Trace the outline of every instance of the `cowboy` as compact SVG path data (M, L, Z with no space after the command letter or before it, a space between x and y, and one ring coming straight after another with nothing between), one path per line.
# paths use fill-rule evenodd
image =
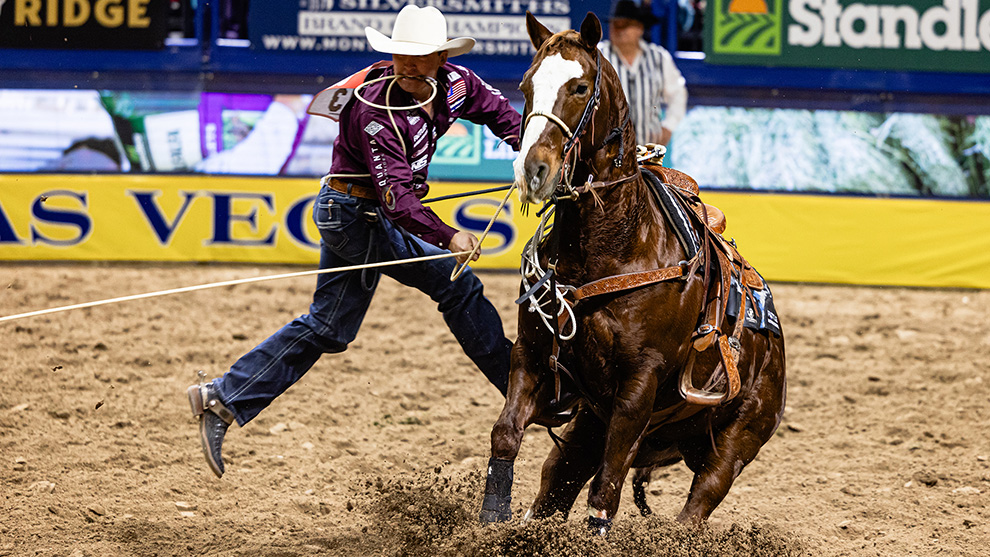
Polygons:
M407 5L397 14L391 38L369 27L364 31L374 50L392 55L392 64L367 76L365 83L384 78L361 89L360 98L351 100L341 113L340 131L334 145L332 163L314 207L314 219L321 235L320 269L473 250L479 241L473 234L449 226L420 202L427 192L427 169L439 139L459 117L484 125L517 150L521 116L502 95L467 68L450 63L447 58L469 52L476 41L470 38L447 39L445 17L436 8ZM506 394L511 343L505 336L496 308L485 298L481 281L468 269L454 281L449 280L456 264L450 257L370 270L320 274L309 313L292 321L233 364L224 376L186 391L199 422L202 447L211 470L219 477L225 472L220 449L229 424L236 420L242 427L308 371L323 354L343 352L356 335L373 296L380 272L430 295L465 352L500 393ZM461 252L457 263L464 263L469 255Z
M645 31L659 21L648 6L641 6L630 0L620 0L614 4L609 23L609 39L598 44L600 50L617 71L630 109L630 115L637 133L637 143L667 145L673 132L685 115L688 95L683 76L677 68L670 53L659 45L648 43L643 39Z

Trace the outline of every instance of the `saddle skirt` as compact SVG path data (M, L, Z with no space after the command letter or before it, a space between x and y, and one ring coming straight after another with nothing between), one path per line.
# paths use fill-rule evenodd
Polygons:
M722 236L726 226L725 214L715 206L701 202L699 186L692 177L680 171L655 164L642 164L641 172L665 215L672 226L688 258L693 258L701 248L702 242L692 221L704 223L717 246L725 255L733 269L722 264L721 275L730 277L730 286L725 306L725 314L734 318L738 317L743 296L748 294L750 299L746 305L745 326L755 330L768 330L779 335L781 331L771 292L763 277L743 258L734 245ZM687 211L692 211L697 218L693 220Z
M724 213L701 201L697 184L689 175L654 164L646 164L641 167L643 177L675 232L686 254L694 261L703 261L706 292L688 360L681 372L679 390L689 406L670 418L675 420L694 413L699 407L725 405L739 394L741 386L738 364L741 354L740 338L744 328L781 335L780 326L769 287L763 279L738 251L734 243L726 240L721 234L725 229ZM692 378L697 355L714 347L720 355L719 363L702 389L695 387ZM728 318L734 319L734 325L728 330Z

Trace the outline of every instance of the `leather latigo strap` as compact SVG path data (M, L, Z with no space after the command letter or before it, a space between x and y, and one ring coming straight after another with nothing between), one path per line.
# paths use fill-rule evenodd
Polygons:
M576 289L572 295L576 301L593 296L632 289L647 285L674 279L685 276L686 265L669 267L647 271L637 272L607 277L590 282Z
M354 196L360 198L378 201L377 193L374 188L346 182L333 178L327 182L330 188L338 192Z

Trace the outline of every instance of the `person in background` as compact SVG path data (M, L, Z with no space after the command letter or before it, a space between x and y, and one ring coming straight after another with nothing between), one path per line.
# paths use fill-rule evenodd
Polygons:
M121 168L121 156L113 140L109 138L102 138L90 137L81 140L77 140L64 150L62 157L48 162L38 170L43 171L96 172L119 172Z
M609 39L599 43L599 49L617 71L630 108L630 114L637 133L637 143L642 144L652 143L667 145L673 132L686 113L688 94L683 77L675 65L671 54L659 45L647 43L643 38L646 30L659 21L650 9L639 5L631 0L620 0L615 3L609 21Z
M679 0L679 10L678 14L680 29L677 46L678 51L703 51L704 22L706 5L706 0Z
M467 68L447 62L449 57L469 52L476 41L468 37L447 40L445 17L436 8L407 5L397 14L391 38L366 27L368 42L378 52L392 54L392 64L368 75L368 80L391 76L396 79L371 84L362 90L367 103L352 99L340 113L340 132L334 144L330 173L324 179L314 207L314 220L321 235L320 269L455 253L459 263L464 263L479 241L472 233L450 227L420 201L428 193L427 170L439 139L459 117L486 126L518 151L521 116L500 93ZM379 268L320 274L309 313L293 320L233 364L227 373L211 382L187 388L187 397L199 422L201 444L209 467L218 478L225 472L220 448L230 423L246 424L307 372L323 354L343 352L356 335L371 302L380 272L427 294L433 300L465 353L504 397L507 390L511 343L505 336L497 310L484 295L482 282L468 269L451 282L454 258L440 258ZM418 327L416 323L396 323L396 334Z

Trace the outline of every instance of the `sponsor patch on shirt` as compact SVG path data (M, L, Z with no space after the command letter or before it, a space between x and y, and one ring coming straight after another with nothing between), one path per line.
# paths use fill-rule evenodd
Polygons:
M428 128L428 126L424 126L417 131L414 136L413 141L414 145L419 144L425 136Z
M408 121L410 125L414 125L418 124L421 120L422 119L418 116L413 115L408 117Z
M427 161L428 157L425 156L413 162L410 166L412 171L417 171L427 166Z
M384 126L378 122L372 121L364 128L364 131L373 137L375 135L383 129L384 129Z
M447 101L452 113L462 106L466 98L466 82L459 75L458 78L452 80L447 96ZM452 79L456 72L453 72L450 74Z

